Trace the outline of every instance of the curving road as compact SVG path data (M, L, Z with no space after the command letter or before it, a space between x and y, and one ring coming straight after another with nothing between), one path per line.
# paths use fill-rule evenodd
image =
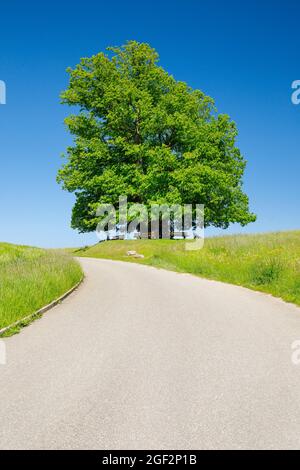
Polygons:
M92 259L81 259L87 277L83 285L61 304L14 337L5 339L7 350L7 366L0 365L0 449L193 449L238 448L300 448L300 367L291 363L291 343L300 337L300 309L268 296L237 287L135 264Z

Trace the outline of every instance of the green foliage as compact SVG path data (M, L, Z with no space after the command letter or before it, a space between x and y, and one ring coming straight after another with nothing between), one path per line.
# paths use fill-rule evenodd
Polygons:
M13 323L33 313L62 295L75 285L82 278L82 271L78 263L65 253L22 246L0 243L0 269L1 273L0 292L0 329Z
M72 227L84 232L95 230L98 221L95 212L99 203L110 203L117 206L119 195L127 195L129 203L142 203L148 206L152 203L183 204L205 204L205 224L226 228L232 221L244 225L256 219L248 208L248 199L242 190L242 178L245 167L245 161L235 143L237 132L236 126L227 115L217 115L212 99L199 90L194 90L185 83L176 80L158 65L158 53L147 44L130 41L125 46L108 49L108 54L100 53L90 58L85 58L73 69L68 69L70 76L69 88L62 94L62 103L79 107L79 112L66 118L66 124L74 139L74 145L67 148L67 161L58 173L58 180L64 189L75 193L76 201L72 216Z
M264 259L258 263L253 265L252 274L252 281L254 285L266 285L270 284L278 279L282 270L283 270L283 266L280 261L275 258L269 259Z
M242 235L206 238L203 250L196 251L185 251L185 241L163 240L116 241L100 243L81 252L76 252L76 256L82 256L120 260L140 263L176 271L189 273L212 279L239 285L269 293L300 305L300 232L282 232L276 233L253 235ZM126 255L128 250L134 250L144 255L144 259L135 259Z

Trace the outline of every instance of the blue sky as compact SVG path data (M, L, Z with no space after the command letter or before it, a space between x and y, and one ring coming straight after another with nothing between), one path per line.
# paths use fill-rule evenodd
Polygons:
M227 232L254 232L300 228L300 160L299 156L300 134L300 107L291 103L291 83L300 78L299 52L300 48L299 21L300 5L298 0L243 1L165 0L139 1L135 0L106 2L87 0L83 2L56 0L42 2L9 0L1 3L0 54L0 79L7 83L7 105L0 105L0 205L1 211L0 240L42 246L77 246L96 242L95 234L79 235L69 227L73 196L61 190L54 179L62 161L60 155L71 141L64 127L63 120L70 110L59 103L59 94L67 85L66 67L76 65L81 57L91 55L105 49L107 45L119 45L130 39L147 42L159 51L162 66L179 79L215 98L219 112L228 113L239 127L239 145L248 162L244 183L245 191L249 194L251 207L258 215L258 221L245 228L231 227ZM217 234L219 230L209 230L208 234Z

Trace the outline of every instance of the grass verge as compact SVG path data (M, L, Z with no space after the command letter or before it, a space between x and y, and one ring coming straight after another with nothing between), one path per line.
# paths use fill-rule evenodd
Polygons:
M300 231L292 231L264 234L215 237L206 239L204 249L197 251L185 251L185 241L161 240L111 241L71 251L77 256L113 259L140 263L175 271L189 273L203 277L238 285L268 293L294 303L300 305ZM134 259L126 255L127 250L134 250L144 255L144 259Z
M69 255L61 251L47 250L22 246L18 246L5 243L0 243L0 329L12 324L35 312L56 299L69 290L81 280L82 276L82 271L80 265ZM12 330L8 333L14 333L20 329L20 326L24 326L29 322L25 322Z

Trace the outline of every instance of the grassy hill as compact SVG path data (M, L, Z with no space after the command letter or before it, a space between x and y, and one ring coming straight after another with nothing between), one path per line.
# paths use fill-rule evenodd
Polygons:
M300 305L300 231L293 231L266 234L227 236L205 239L204 249L197 251L185 251L185 241L161 240L111 241L72 251L76 256L104 258L141 263L180 272L185 272L208 278L243 286L269 293ZM143 255L144 259L137 259L127 256L127 250L134 250Z
M0 329L13 323L29 315L57 298L74 286L82 278L82 272L78 263L65 253L22 246L18 246L5 243L0 243Z

